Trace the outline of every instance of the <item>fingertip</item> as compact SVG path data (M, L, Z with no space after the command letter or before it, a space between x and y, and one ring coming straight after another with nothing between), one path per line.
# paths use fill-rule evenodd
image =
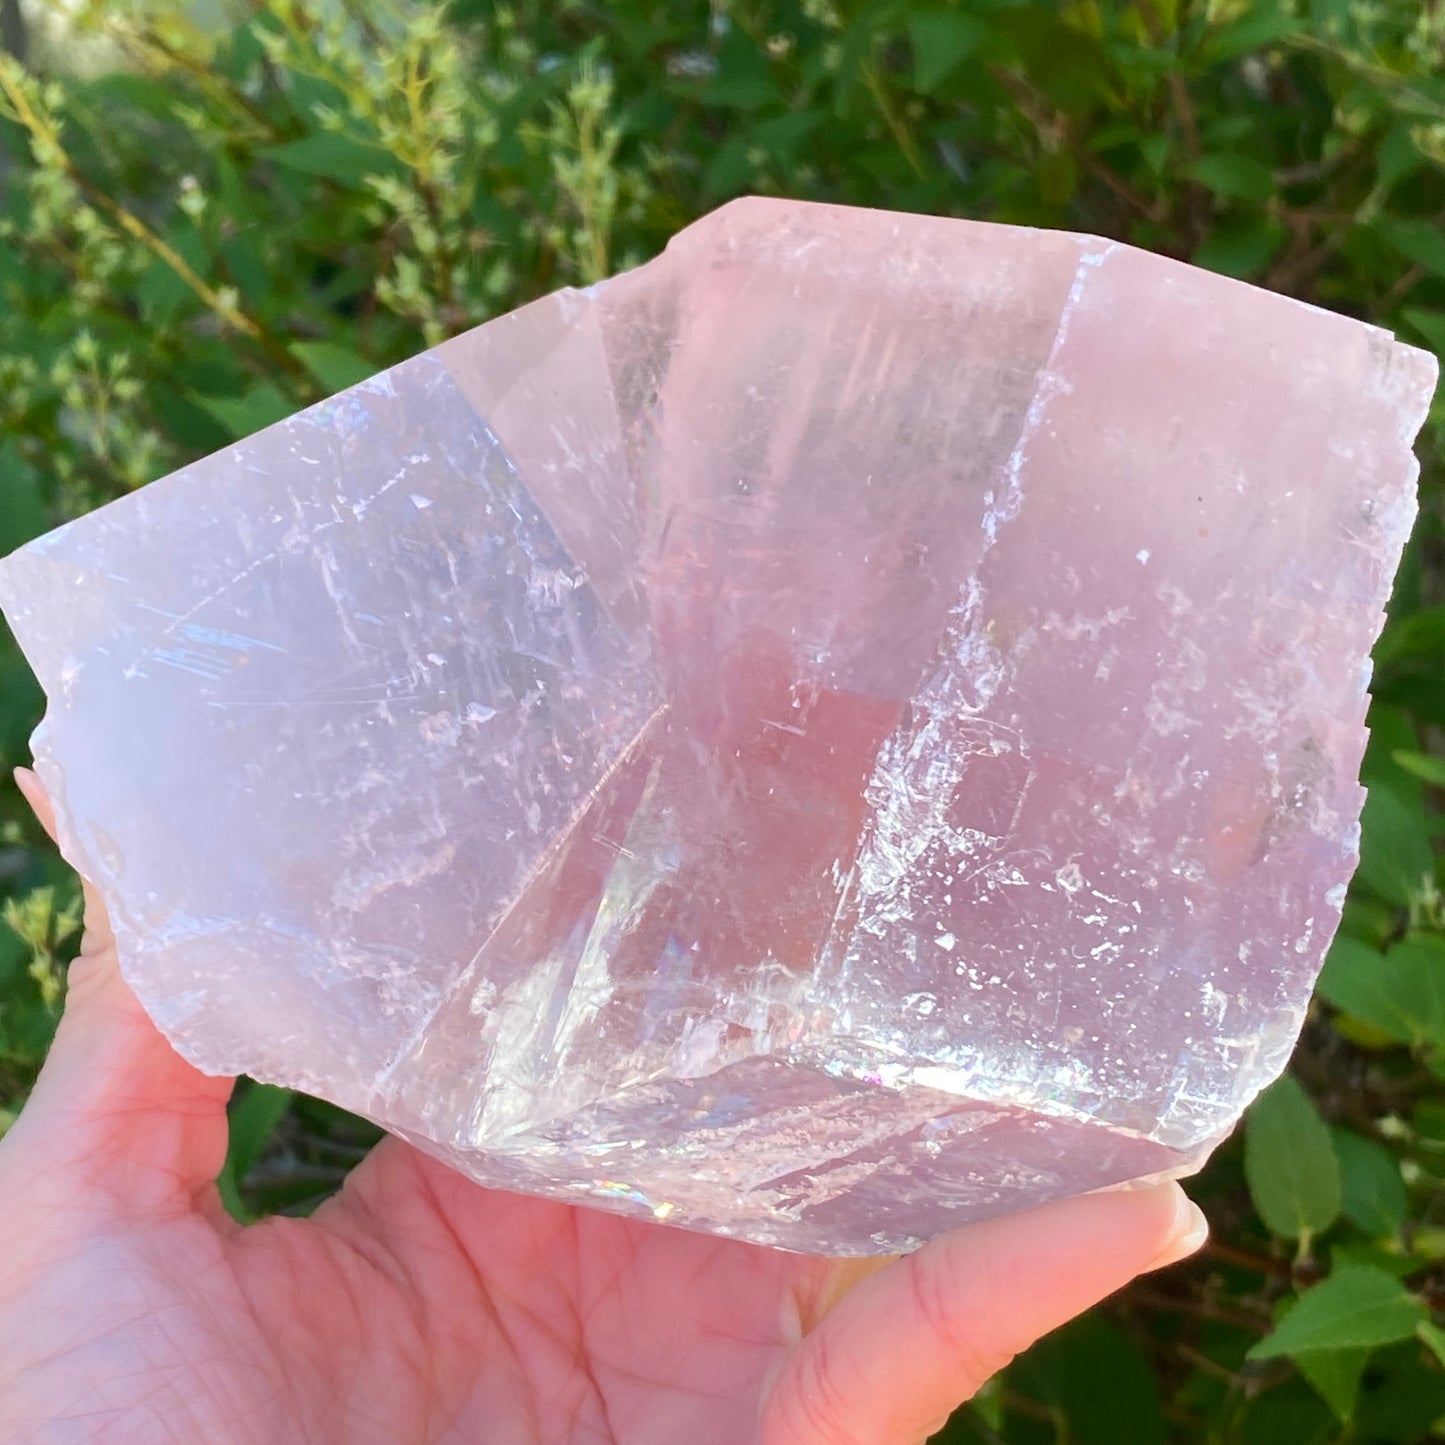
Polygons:
M1203 1211L1184 1191L1177 1182L1172 1181L1160 1188L1172 1192L1171 1205L1172 1209L1171 1224L1166 1242L1152 1261L1144 1267L1144 1273L1160 1269L1182 1261L1196 1253L1207 1241L1209 1234L1209 1223Z
M769 1445L797 1445L829 1436L815 1428L820 1419L841 1438L886 1442L912 1441L1030 1344L1146 1272L1183 1258L1201 1245L1208 1230L1202 1215L1173 1180L1151 1186L1093 1192L960 1227L860 1283L802 1343L782 1377L771 1407Z
M22 795L33 807L35 798L42 795L44 790L36 773L30 768L23 766L17 766L12 769L12 778Z
M44 830L53 842L57 842L57 834L54 810L47 791L38 775L31 768L17 766L13 771L13 778L19 790Z

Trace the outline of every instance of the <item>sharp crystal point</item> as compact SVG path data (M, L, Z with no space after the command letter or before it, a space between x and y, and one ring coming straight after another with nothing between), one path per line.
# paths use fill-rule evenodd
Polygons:
M298 1086L360 1111L480 1181L796 1249L851 1255L907 1248L956 1223L1197 1166L1289 1056L1355 861L1369 653L1414 511L1412 440L1434 387L1434 361L1376 329L1124 246L1061 233L753 198L687 228L656 261L584 292L562 291L468 333L31 544L0 565L0 602L51 699L35 748L72 857L110 903L126 976L166 1036L200 1067Z

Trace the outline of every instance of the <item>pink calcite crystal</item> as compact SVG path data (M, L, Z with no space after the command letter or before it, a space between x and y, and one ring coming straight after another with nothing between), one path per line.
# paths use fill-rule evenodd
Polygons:
M1434 361L1376 329L1121 245L1065 233L751 199L690 226L657 261L584 292L565 290L471 332L27 546L0 567L0 599L52 702L35 746L70 856L108 898L127 976L162 1030L199 1066L299 1086L365 1114L478 1180L791 1248L853 1254L905 1248L954 1224L1056 1197L1195 1169L1289 1055L1355 860L1368 657L1414 508L1411 443L1433 389Z

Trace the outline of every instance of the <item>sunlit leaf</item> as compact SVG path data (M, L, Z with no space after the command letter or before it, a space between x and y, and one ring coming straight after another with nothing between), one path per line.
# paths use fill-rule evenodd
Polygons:
M913 53L915 87L922 92L930 92L964 59L973 53L988 32L987 23L982 17L959 10L909 10L907 25Z
M1290 1239L1316 1235L1330 1226L1338 1216L1341 1204L1340 1171L1328 1132L1302 1086L1291 1076L1284 1075L1261 1094L1246 1113L1245 1170L1251 1197L1262 1220L1273 1233Z
M1408 1209L1407 1192L1396 1155L1375 1141L1345 1128L1333 1128L1331 1134L1340 1170L1343 1214L1360 1229L1375 1237L1395 1234L1404 1222Z
M1192 176L1218 196L1235 199L1260 200L1269 196L1274 191L1274 180L1269 168L1253 158L1239 154L1222 153L1202 156L1191 168Z
M1445 1045L1445 940L1434 934L1416 933L1400 941L1383 954L1356 939L1340 935L1332 945L1317 987L1322 998L1403 1043Z
M273 162L286 168L353 187L362 187L369 177L399 174L404 169L394 155L379 145L339 132L321 131L284 144L271 147L264 152Z
M1361 1380L1370 1355L1369 1348L1308 1351L1295 1355L1297 1368L1319 1394L1340 1421L1347 1424L1353 1417Z
M233 438L239 439L286 417L296 410L296 406L272 383L264 383L240 397L210 397L195 395L190 399L221 423Z
M379 368L348 348L329 342L297 342L292 345L291 351L328 392L340 391L370 377Z
M1302 1295L1298 1303L1267 1337L1251 1348L1248 1358L1261 1360L1313 1351L1367 1348L1413 1337L1426 1312L1424 1305L1398 1280L1382 1271L1365 1266L1351 1266L1340 1269Z
M1361 819L1361 855L1358 876L1383 898L1398 905L1407 906L1419 893L1423 881L1434 872L1434 851L1424 813L1415 801L1386 785L1378 783L1369 788Z
M228 1150L218 1183L223 1203L234 1218L244 1221L250 1216L241 1198L240 1189L294 1099L294 1091L247 1080L240 1084L228 1110L229 1126Z

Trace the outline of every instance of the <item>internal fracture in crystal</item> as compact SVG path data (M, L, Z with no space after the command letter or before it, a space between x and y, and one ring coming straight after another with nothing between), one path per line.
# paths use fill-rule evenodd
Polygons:
M365 1114L480 1181L791 1248L854 1254L906 1248L954 1224L1066 1195L1194 1169L1289 1056L1355 860L1368 657L1414 508L1412 441L1434 386L1434 361L1379 330L1139 251L1086 236L752 199L690 226L655 262L584 292L565 290L483 326L33 543L0 565L0 602L51 699L35 748L69 856L104 892L129 982L176 1048L203 1068L298 1086Z

